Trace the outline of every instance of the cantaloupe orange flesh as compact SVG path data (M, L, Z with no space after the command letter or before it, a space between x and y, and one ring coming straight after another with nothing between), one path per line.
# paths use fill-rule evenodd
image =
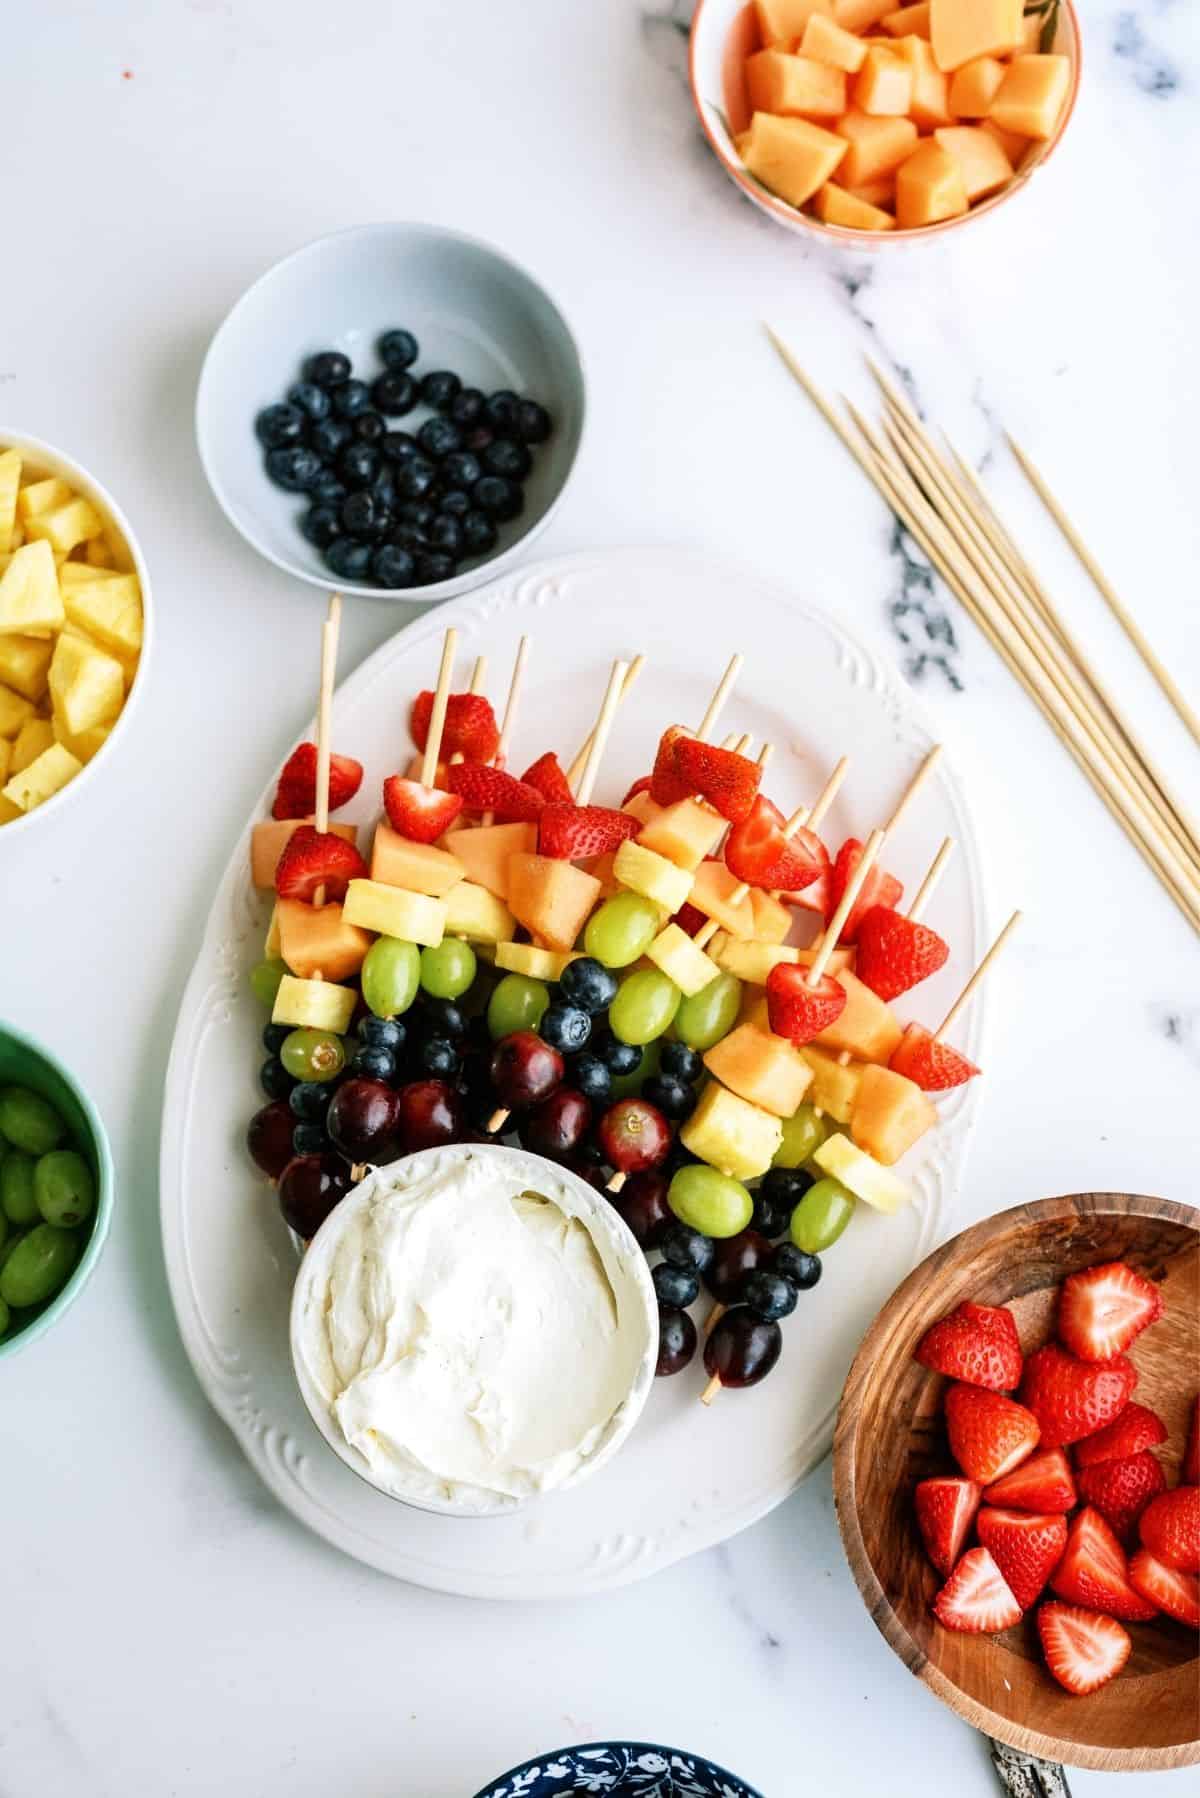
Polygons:
M1013 51L1021 44L1024 0L931 0L930 35L936 65L945 72L951 72L976 57Z
M340 904L330 903L318 909L302 901L281 899L277 902L276 915L282 958L297 978L310 979L318 976L333 982L346 980L358 972L373 939L369 932L344 921Z
M370 878L375 881L438 898L442 897L464 878L465 867L456 854L447 849L410 841L384 823L377 825L373 844ZM464 840L469 833L459 833Z
M920 0L919 4L910 5L884 15L881 22L885 32L892 36L899 38L912 34L927 40L930 35L930 0Z
M956 70L949 80L948 104L955 117L971 119L986 117L1003 79L1006 65L993 56L984 56L972 60Z
M738 1096L780 1118L792 1118L812 1081L812 1070L793 1044L751 1022L736 1027L704 1055L704 1064L710 1073Z
M956 159L962 173L968 201L972 203L998 191L1011 180L1014 169L996 138L981 128L973 126L941 127L934 132L934 139Z
M896 219L901 228L916 228L961 215L968 210L968 200L962 172L956 159L938 143L931 139L923 141L897 171L896 202Z
M871 48L868 52L861 69L854 79L853 96L855 107L872 116L900 117L908 114L912 99L913 79L910 67L890 49Z
M895 229L896 221L890 213L867 203L832 183L827 183L818 191L813 203L813 211L824 223L851 229L874 231Z
M808 20L800 45L801 55L847 73L855 73L860 69L867 53L867 46L861 38L845 30L829 17L815 12Z
M803 34L809 17L815 14L832 15L832 0L754 0L762 44L766 46L781 46L792 50Z
M846 190L869 206L890 212L894 210L895 192L895 180L894 173L881 176Z
M992 122L1001 129L1037 139L1047 139L1054 133L1070 83L1070 62L1066 56L1055 54L1016 56L1007 69L993 102L989 116Z
M789 909L762 889L752 888L749 896L753 915L753 939L759 943L783 944L790 933L792 918Z
M1019 170L1023 159L1033 140L1023 135L1003 130L996 125L992 119L983 120L980 128L995 138L1015 170Z
M906 62L912 74L912 97L908 114L921 132L953 123L948 101L949 77L936 66L929 43L921 37L910 34L896 43L896 54Z
M847 994L847 1003L838 1020L815 1039L819 1045L836 1053L845 1050L863 1060L886 1064L900 1042L902 1032L900 1024L886 1004L847 968L837 972L836 977Z
M519 852L531 853L536 849L537 826L525 823L509 823L478 827L454 834L442 840L442 847L449 849L464 868L466 878L503 900L507 900L509 858Z
M745 166L765 187L793 206L801 206L833 175L845 153L845 144L840 137L805 119L777 117L758 111L753 118L750 139L743 154Z
M833 14L835 21L845 29L859 34L867 32L882 20L886 14L894 10L890 0L833 0Z
M886 1166L894 1165L937 1120L937 1110L926 1094L910 1080L886 1067L871 1065L863 1067L850 1121L850 1135L855 1144Z
M665 808L653 801L648 790L642 790L627 801L620 809L627 814L636 818L643 825L660 816ZM736 140L740 152L743 147L743 142L749 143L750 132L740 134Z
M731 896L740 884L723 863L711 860L702 863L695 874L688 901L708 917L713 918L732 936L743 941L753 940L754 911L747 896L735 901Z
M517 921L546 946L562 951L572 948L602 890L600 882L573 864L530 853L517 853L510 857L508 867L508 906Z
M835 119L846 110L846 78L844 72L804 56L788 54L776 49L766 49L750 57L746 65L747 93L754 111L795 117L808 116Z
M894 172L916 147L918 136L917 127L907 118L875 117L853 108L837 123L836 133L850 145L843 162L838 168L839 184L849 188L856 188Z
M251 842L251 870L253 886L261 890L273 890L276 868L284 848L296 830L306 824L311 826L315 820L311 817L291 820L264 820L253 826ZM329 825L330 832L352 843L357 843L357 827L352 824L331 821Z

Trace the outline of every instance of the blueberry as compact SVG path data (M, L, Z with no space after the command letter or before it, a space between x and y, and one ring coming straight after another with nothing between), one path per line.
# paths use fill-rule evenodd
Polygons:
M297 407L287 404L274 404L261 411L255 420L255 431L260 442L269 449L280 448L301 443L304 429L304 415Z
M358 1035L361 1043L374 1047L384 1048L396 1052L402 1047L406 1039L406 1026L397 1019L369 1015L363 1018L358 1026Z
M314 503L337 505L345 498L348 489L334 471L325 469L310 491Z
M393 529L388 541L394 547L413 556L427 548L426 532L423 528L409 521L401 520ZM412 580L415 584L415 563Z
M818 1255L806 1253L789 1241L781 1244L775 1249L771 1263L772 1269L800 1290L807 1290L814 1286L821 1277L822 1265Z
M459 448L444 456L441 472L444 481L454 488L469 489L480 479L483 469L479 459L468 451Z
M415 576L417 585L433 585L452 578L456 569L456 564L453 559L444 553L431 551L419 551L415 557Z
M292 1140L293 1153L298 1156L323 1153L331 1146L324 1125L319 1122L304 1121L297 1123L293 1131Z
M288 391L287 399L289 403L300 411L311 421L318 421L327 418L331 409L329 395L324 389L312 382L301 381L294 384Z
M266 458L267 473L275 484L291 492L308 492L321 476L323 468L320 458L309 448L292 446L268 450Z
M410 550L396 543L394 539L376 547L371 559L371 576L379 586L392 590L398 590L413 586L415 579L415 564L413 555Z
M443 1038L433 1037L423 1044L419 1053L420 1066L428 1073L437 1077L452 1077L458 1072L460 1061L458 1052L454 1044Z
M446 412L461 390L461 381L457 375L449 371L435 371L425 375L420 384L420 396L429 405L438 411Z
M467 1034L467 1021L459 1005L452 1000L432 998L427 996L422 1009L430 1028L431 1034L456 1041Z
M452 488L441 493L437 502L437 511L443 515L458 520L461 525L471 508L469 495L458 488ZM464 553L460 547L459 554Z
M487 554L494 548L497 541L497 532L493 521L485 514L477 510L470 510L463 519L463 537L465 553L477 556Z
M676 1221L667 1227L659 1243L665 1261L674 1266L702 1275L711 1264L715 1255L715 1245L712 1240L682 1221Z
M813 1183L812 1178L801 1169L792 1169L781 1167L771 1167L763 1177L759 1191L770 1195L779 1208L790 1216L791 1212L804 1196Z
M514 481L523 481L532 469L532 458L529 451L523 444L504 438L498 438L483 451L482 462L489 472Z
M474 388L464 388L454 397L448 409L448 416L453 422L461 427L469 427L482 421L485 404L485 397L481 390Z
M672 1120L684 1120L693 1110L697 1102L697 1096L691 1087L683 1082L661 1074L650 1078L644 1084L643 1096Z
M393 526L393 514L368 491L358 491L348 495L341 508L341 520L344 530L353 537L365 542L379 542Z
M611 1074L601 1059L590 1051L578 1055L572 1064L571 1075L574 1084L592 1104L598 1107L607 1105L611 1096Z
M667 1157L662 1166L662 1171L668 1178L683 1166L697 1165L699 1158L686 1148L679 1138L675 1137L671 1144Z
M273 1099L285 1098L289 1096L294 1082L277 1056L272 1056L262 1063L259 1076L261 1087L268 1098Z
M326 564L330 570L342 580L364 582L368 579L371 559L371 546L347 536L341 536L333 541L324 552Z
M331 390L331 403L335 415L347 419L351 419L366 411L371 403L371 391L367 384L360 380L345 380Z
M489 474L482 477L473 487L472 496L476 505L486 513L501 522L515 518L523 508L523 497L519 488L512 482L499 476Z
M520 402L517 395L510 390L498 390L489 396L485 404L484 414L486 422L495 433L508 434L515 430L518 418Z
M396 483L398 493L402 499L417 500L424 498L436 484L437 472L433 464L421 454L407 460L397 466Z
M291 1026L268 1023L262 1031L262 1043L270 1055L277 1056L284 1040L291 1032Z
M407 369L418 359L419 349L417 339L409 330L397 328L383 333L377 343L377 350L380 358L388 368Z
M699 1279L697 1274L689 1268L676 1266L664 1260L652 1270L652 1279L659 1304L669 1307L683 1309L694 1302L699 1293Z
M310 422L306 433L308 445L325 461L332 461L341 449L352 440L352 430L349 423L340 419L331 417Z
M403 416L412 411L418 402L418 386L411 375L401 370L392 370L379 375L371 385L370 394L371 401L380 412L389 416Z
M468 429L464 438L464 447L470 452L479 455L494 440L495 432L484 422Z
M380 413L371 408L358 414L352 421L352 431L356 440L377 445L385 434L387 428L384 419Z
M446 418L440 416L427 419L417 432L418 442L427 455L439 460L461 449L461 431Z
M457 562L464 554L462 529L458 521L451 516L440 514L430 524L428 532L428 540L430 548L450 556Z
M305 538L317 547L324 549L340 534L341 526L338 508L331 503L318 503L301 516L300 529Z
M397 523L412 527L419 535L421 547L427 547L429 529L438 514L436 506L432 501L420 500L409 500L400 504L397 510Z
M599 1050L600 1056L612 1074L619 1077L634 1074L640 1067L643 1059L642 1050L636 1046L623 1043L615 1038L609 1038L604 1040Z
M538 1033L545 1043L565 1054L572 1054L582 1049L590 1038L592 1027L589 1013L576 1005L555 1003L546 1010L538 1027Z
M394 470L390 464L382 464L371 480L367 489L379 502L394 511L398 503Z
M698 1080L703 1070L703 1062L699 1053L681 1042L667 1041L662 1044L660 1070L663 1075L691 1084Z
M346 1072L350 1076L388 1082L394 1079L397 1071L396 1057L390 1049L368 1045L359 1047L349 1061Z
M538 402L523 398L518 405L516 420L517 435L524 444L538 444L546 440L551 434L553 426L550 414Z
M302 373L305 380L326 390L343 383L350 377L352 365L349 358L341 352L325 351L310 356L303 364Z
M563 971L560 982L561 992L568 1001L591 1015L597 1015L608 1009L618 990L618 981L615 975L599 961L591 957L583 956L568 963Z
M336 465L338 473L351 489L359 489L369 484L380 466L380 458L378 450L366 443L351 441L339 452Z
M380 453L389 463L398 464L417 456L421 453L416 439L410 432L400 431L386 432L379 444Z
M795 1309L798 1298L798 1288L789 1280L780 1274L760 1267L744 1276L737 1289L737 1298L757 1316L767 1322L774 1322L788 1315Z
M323 1119L333 1095L327 1083L301 1081L294 1086L289 1095L290 1108L298 1119L306 1121L319 1121Z

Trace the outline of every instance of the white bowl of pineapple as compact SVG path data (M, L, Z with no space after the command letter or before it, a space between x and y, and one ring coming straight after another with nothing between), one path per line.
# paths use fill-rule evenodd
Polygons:
M143 687L152 626L149 581L143 556L125 517L108 492L76 462L47 443L0 428L0 828L4 839L48 814L81 789L128 721Z

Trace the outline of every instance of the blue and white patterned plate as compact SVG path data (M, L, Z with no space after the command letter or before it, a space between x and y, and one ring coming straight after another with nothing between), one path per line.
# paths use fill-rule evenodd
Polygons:
M574 1798L581 1794L597 1794L604 1798L761 1798L761 1794L706 1759L654 1744L621 1742L568 1747L530 1761L509 1772L477 1794L475 1798Z

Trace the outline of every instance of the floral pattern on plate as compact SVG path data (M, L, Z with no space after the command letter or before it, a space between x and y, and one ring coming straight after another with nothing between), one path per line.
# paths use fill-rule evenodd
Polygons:
M530 1762L504 1775L498 1784L487 1787L476 1798L573 1798L579 1794L596 1794L603 1798L761 1798L756 1792L707 1760L668 1748L640 1743L612 1743L570 1747Z

